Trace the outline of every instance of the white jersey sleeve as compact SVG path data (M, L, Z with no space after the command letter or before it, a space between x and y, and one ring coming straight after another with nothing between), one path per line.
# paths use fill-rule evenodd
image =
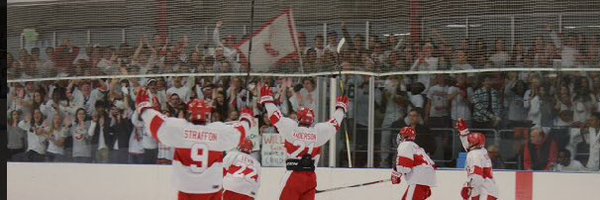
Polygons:
M471 133L470 132L468 128L462 131L460 131L459 136L460 140L462 145L466 152L467 151L468 153L469 149L468 151L469 143L468 145L467 135Z
M280 110L272 103L265 103L265 107L267 111L269 119L270 119L272 123L277 129L280 134L285 134L290 135L298 125L297 122L289 118L283 116Z
M243 194L254 198L257 194L260 186L260 182L261 168L260 163L256 159L249 155L241 152L236 151L228 152L224 159L224 163L226 174L224 178L223 185L223 189L234 192L239 194Z
M317 138L316 146L321 146L328 142L340 129L342 121L344 117L344 113L342 109L337 109L334 113L333 117L329 120L327 122L317 123L314 128L315 128L315 132L321 136Z

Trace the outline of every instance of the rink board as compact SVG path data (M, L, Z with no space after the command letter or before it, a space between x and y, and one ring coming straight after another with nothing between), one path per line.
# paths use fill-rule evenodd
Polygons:
M172 188L171 171L170 166L146 165L81 164L67 163L7 163L7 200L78 200L82 199L91 200L121 199L134 200L164 200L175 199L176 191ZM500 199L508 200L549 199L590 199L590 197L600 197L600 192L597 188L600 183L600 173L567 173L496 171L494 174L501 193ZM356 169L334 168L319 168L317 172L319 190L386 179L390 177L390 169ZM404 181L401 185L392 185L390 181L361 187L356 187L317 194L317 200L334 200L338 199L361 200L399 199L406 188ZM464 171L455 169L443 169L437 171L438 186L432 189L433 195L431 199L460 199L459 191L466 179ZM285 171L281 168L263 168L262 185L257 199L266 200L276 200L279 192L281 178Z

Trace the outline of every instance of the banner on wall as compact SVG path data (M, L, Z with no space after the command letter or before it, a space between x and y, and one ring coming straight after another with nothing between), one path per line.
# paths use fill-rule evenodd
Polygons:
M262 133L261 162L262 166L273 167L278 167L285 166L286 153L284 145L284 140L280 134L272 133Z

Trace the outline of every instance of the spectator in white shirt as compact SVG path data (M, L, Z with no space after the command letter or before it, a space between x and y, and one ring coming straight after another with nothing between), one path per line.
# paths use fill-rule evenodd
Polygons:
M51 93L52 98L45 103L40 106L40 111L47 117L49 121L53 121L54 116L59 115L64 113L64 107L68 105L66 101L62 99L64 89L59 87L54 87L52 94Z
M144 133L146 129L143 121L138 118L137 112L134 112L131 117L131 121L133 125L133 129L129 139L129 146L128 150L129 154L128 163L131 164L144 164L144 147L142 142Z
M92 161L91 154L91 136L87 135L91 123L88 119L87 113L84 108L79 108L76 112L75 121L71 124L70 133L69 135L72 137L73 144L73 148L72 152L73 162L82 163L89 163Z
M467 80L467 74L457 74L456 77L456 85L452 86L448 88L448 99L451 103L450 108L451 106L450 112L451 114L452 124L456 124L457 120L461 118L470 123L471 117L471 104L470 99L473 94L473 89L468 85Z
M563 149L559 151L557 162L558 161L557 165L554 167L554 171L566 172L571 171L577 172L578 171L583 171L588 170L577 160L572 160L570 151L565 149Z
M47 134L45 130L48 126L41 111L38 109L34 109L31 115L27 116L25 120L19 122L18 126L27 132L27 144L26 161L33 162L41 162L45 161L45 157L47 148Z
M407 110L408 102L407 98L398 94L400 92L405 92L406 88L397 77L391 77L385 81L385 86L383 92L382 104L385 108L385 112L381 126L384 130L381 131L380 147L382 151L380 154L380 160L379 167L391 167L392 162L393 159L390 152L395 152L393 146L393 140L396 140L393 136L394 132L388 129L393 127L392 126L393 123L407 115L408 111ZM404 91L401 91L403 87Z
M438 66L438 58L432 56L433 46L431 43L425 43L425 44L422 51L412 66L411 65L410 71L433 71L437 70ZM418 76L417 81L423 83L425 87L425 88L429 88L431 85L431 75L421 74L419 75Z
M225 38L225 43L222 43L220 37L220 30L221 30L223 26L223 22L219 20L216 24L213 34L213 42L217 45L217 49L218 47L223 48L223 54L227 60L232 61L236 61L237 57L237 51L235 48L235 37L232 35L227 36L226 40Z
M318 97L316 88L316 84L314 80L315 79L307 78L302 81L303 83L303 88L299 91L295 93L294 94L290 99L290 102L294 111L297 112L300 107L303 107L312 109L315 113L315 115L319 116L318 111Z
M428 100L426 106L426 116L425 114L426 123L431 127L440 127L444 128L449 127L451 122L449 113L450 111L448 88L446 81L446 75L442 74L437 74L435 80L435 85L431 86L427 92L427 96Z
M54 55L54 48L50 47L48 47L45 49L46 57L47 57L46 61L42 64L40 73L42 74L46 74L50 75L50 73L54 71L55 63L53 59Z
M47 131L49 144L48 145L46 159L47 162L63 162L65 158L65 140L68 134L68 130L63 124L63 116L59 114L59 115L54 116L52 122Z
M573 90L574 96L573 98L574 122L578 122L585 123L588 119L593 111L595 110L596 102L595 96L591 94L588 82L586 78L582 77L577 77L575 81Z
M474 68L468 63L468 57L467 52L464 51L466 50L457 50L456 53L456 62L452 67L453 70L470 70ZM470 73L469 76L474 76L474 74Z
M92 110L94 110L93 103L93 101L91 93L92 93L92 88L90 82L86 81L83 81L73 80L72 84L77 84L77 87L73 87L72 94L74 98L72 103L77 106L79 106L85 109L87 113L88 116L95 112Z
M91 116L92 116L96 115L97 107L95 104L100 101L105 102L102 100L105 100L109 92L108 84L104 81L100 79L96 79L98 80L92 82L92 83L96 83L91 86L95 88L91 91L90 96L88 100L90 103L89 108L92 112L87 114ZM107 105L103 104L102 106L106 107Z
M99 68L100 70L106 74L110 74L116 66L116 61L117 57L112 50L106 47L105 47L101 49L101 56L102 56L100 60L95 67Z
M192 95L192 93L191 88L186 84L185 86L183 83L182 77L174 77L173 80L173 86L166 91L166 96L170 96L172 94L177 94L184 103L189 102Z
M506 67L507 64L510 59L509 55L506 51L504 45L504 40L500 39L497 39L496 42L496 50L491 56L489 59L493 64L495 68L502 68Z
M335 31L331 31L327 33L327 44L325 48L326 51L333 52L337 52L337 48L338 40L337 34Z
M561 57L561 66L567 68L579 67L577 66L579 65L580 53L576 47L576 38L574 35L570 34L567 36L567 40L566 43L562 46Z
M594 112L591 116L588 122L589 126L588 130L589 134L587 141L589 144L589 156L588 161L586 165L588 169L597 171L600 167L600 113L598 112Z

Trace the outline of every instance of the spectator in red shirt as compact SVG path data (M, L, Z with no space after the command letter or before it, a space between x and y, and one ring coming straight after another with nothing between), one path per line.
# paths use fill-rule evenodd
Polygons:
M531 129L530 139L525 146L523 153L523 166L525 170L541 170L550 171L557 162L558 154L558 147L555 141L550 137L548 137L548 131L544 131L543 128L535 127Z

